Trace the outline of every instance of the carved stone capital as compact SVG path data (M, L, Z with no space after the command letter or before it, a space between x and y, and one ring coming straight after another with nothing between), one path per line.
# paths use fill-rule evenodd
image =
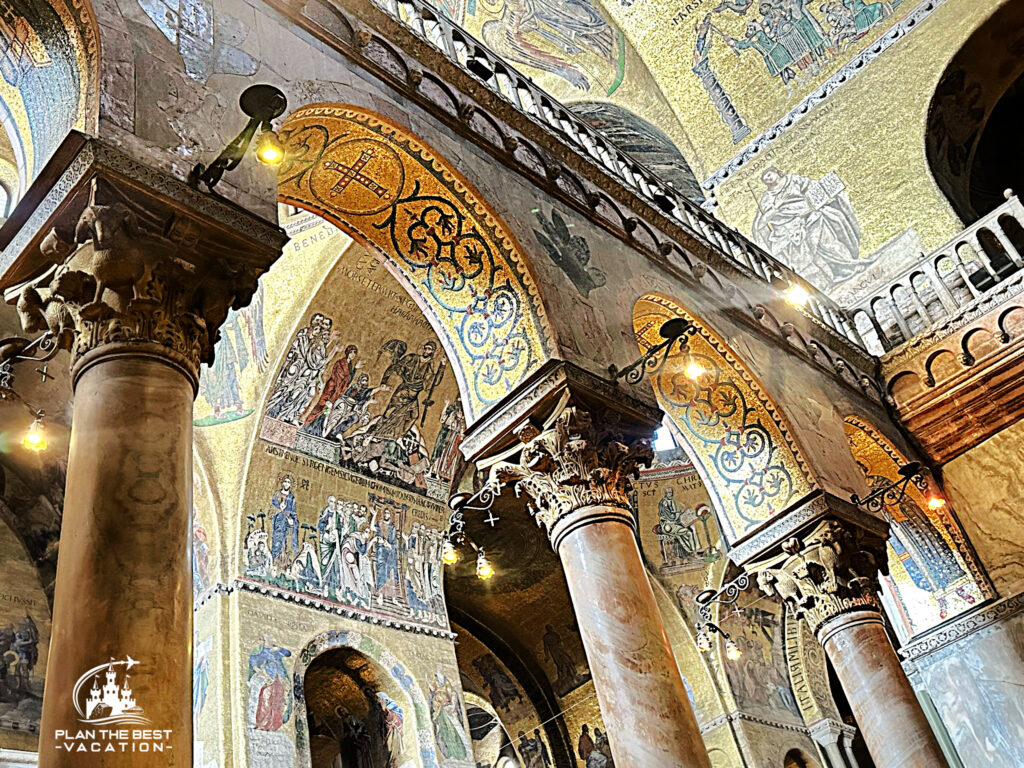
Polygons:
M243 307L252 299L260 276L279 254L286 237L279 229L223 201L196 191L179 181L132 163L114 149L80 137L78 150L52 188L64 194L43 198L22 226L36 231L14 235L28 246L7 267L3 280L7 302L15 303L25 332L51 332L60 348L70 350L75 379L92 363L111 354L156 356L180 369L197 388L199 363L211 363L219 329L229 310ZM113 172L119 161L134 173L135 179Z
M609 413L594 414L575 405L566 405L541 429L526 421L514 430L522 445L515 460L498 462L491 466L489 483L494 487L513 486L517 495L529 496L531 514L548 533L555 548L568 532L590 522L614 518L635 525L635 515L631 499L634 479L640 467L651 465L653 453L649 439L623 433ZM580 511L594 509L593 515Z
M878 534L845 521L826 519L807 531L793 536L781 544L781 553L769 559L747 566L748 571L756 576L759 587L768 595L778 597L798 616L807 620L810 628L816 633L828 622L843 614L858 611L881 611L877 595L879 588L878 572L886 567L885 539Z

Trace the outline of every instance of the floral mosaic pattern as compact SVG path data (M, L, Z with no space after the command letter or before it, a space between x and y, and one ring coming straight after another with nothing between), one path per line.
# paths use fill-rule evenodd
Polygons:
M415 139L378 116L329 105L315 105L298 110L282 126L289 159L280 172L280 201L314 211L383 254L434 321L436 329L457 368L465 407L472 419L486 411L546 358L552 335L533 279L511 234L448 164Z

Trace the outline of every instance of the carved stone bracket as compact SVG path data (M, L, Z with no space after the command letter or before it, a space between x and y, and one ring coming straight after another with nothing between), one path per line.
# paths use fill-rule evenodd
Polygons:
M845 613L867 610L880 611L878 572L887 568L884 537L873 531L836 519L826 519L805 533L794 535L781 544L782 553L771 558L748 566L748 571L756 575L759 587L768 595L782 599L795 615L807 620L810 628L817 633L825 623Z
M258 279L278 255L286 238L282 231L220 199L187 188L183 183L132 163L107 146L80 136L62 175L48 182L63 194L43 197L13 240L27 245L8 266L3 278L6 301L16 304L23 328L28 332L50 331L61 348L71 351L75 378L91 361L113 352L159 355L179 368L197 388L199 363L211 363L219 328L229 310L247 305L256 289Z
M515 431L523 447L514 461L500 461L492 465L488 483L493 487L513 486L517 495L525 494L531 498L530 510L535 519L552 537L557 549L555 529L558 523L577 510L588 507L613 507L628 511L631 521L635 518L630 499L634 480L641 466L649 466L653 460L653 451L649 439L625 437L607 417L596 420L587 410L567 404L543 430L526 421Z

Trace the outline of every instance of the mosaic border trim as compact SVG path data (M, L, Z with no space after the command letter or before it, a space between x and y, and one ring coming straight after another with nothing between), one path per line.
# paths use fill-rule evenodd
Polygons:
M906 659L905 663L917 661L984 629L992 625L1010 618L1024 611L1024 591L994 603L982 607L969 614L962 615L948 624L932 630L907 644L899 650L899 654Z
M196 613L217 595L229 595L235 592L245 591L315 609L322 612L360 621L374 625L442 638L455 641L457 634L449 630L430 627L400 620L367 614L358 610L327 602L274 587L242 579L235 579L228 583L218 582L205 589L194 601L192 613Z
M706 192L706 200L702 207L710 211L719 205L714 195L717 188L740 168L794 126L843 85L852 80L854 76L897 41L901 39L946 1L944 0L925 0L893 27L888 29L872 44L844 66L739 152L701 183L701 188Z

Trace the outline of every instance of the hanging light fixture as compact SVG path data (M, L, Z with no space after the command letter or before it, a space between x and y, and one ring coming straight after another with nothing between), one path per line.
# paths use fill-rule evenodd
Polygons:
M37 412L33 421L21 439L21 445L28 450L38 453L44 451L47 447L47 439L45 427L43 421L44 412L41 410Z
M727 659L734 661L738 660L742 655L743 652L730 636L726 641L725 648L725 652Z
M684 370L686 376L692 380L697 381L703 376L708 373L708 369L699 362L691 357Z
M705 627L701 626L698 631L696 638L696 644L699 651L706 652L710 650L711 646L710 638Z
M460 556L458 551L450 539L446 538L443 543L442 556L443 563L447 565L453 565L459 562Z
M479 549L477 553L476 574L480 580L486 581L493 577L494 573L493 567L486 557L483 549Z
M269 166L275 166L280 165L284 158L284 148L275 130L264 129L260 135L255 148L255 153L258 160L262 163Z
M942 509L946 504L946 500L938 496L932 495L927 500L927 505L930 510L937 510Z
M802 308L807 304L810 298L810 292L803 286L797 283L792 283L784 293L787 302L794 306Z

